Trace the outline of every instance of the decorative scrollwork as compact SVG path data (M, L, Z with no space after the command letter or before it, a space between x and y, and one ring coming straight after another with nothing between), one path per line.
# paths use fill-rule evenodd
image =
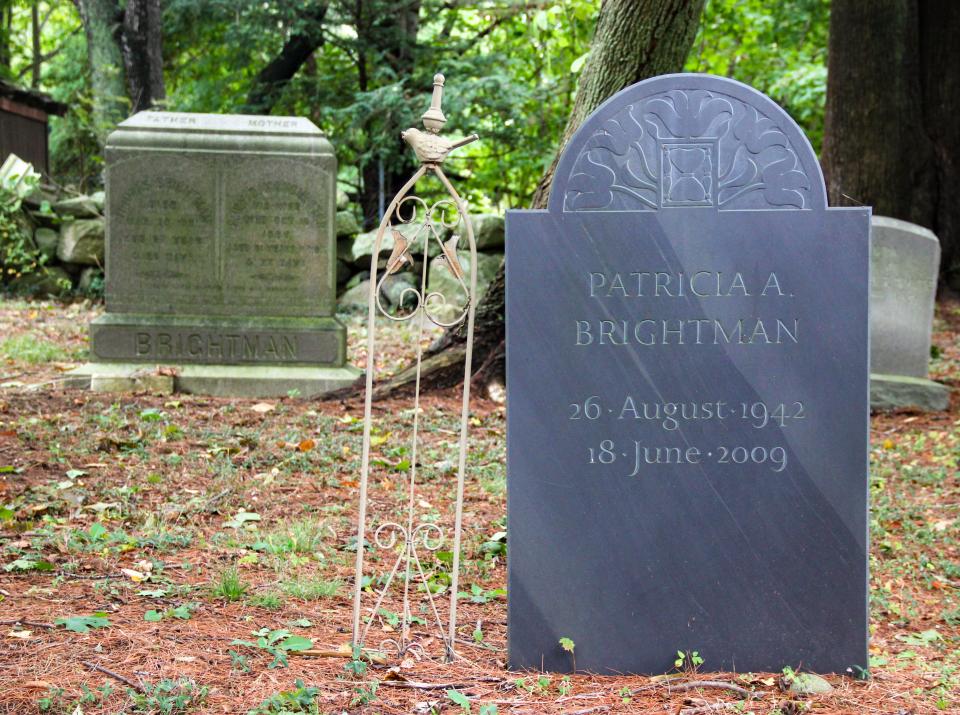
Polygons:
M451 198L443 198L430 205L420 197L410 194L400 197L393 213L399 226L417 226L416 230L405 234L388 222L378 236L378 246L389 230L394 245L385 268L376 284L375 299L379 313L393 322L410 321L422 311L425 317L437 326L448 328L461 324L467 317L472 298L457 251L459 236L455 234L445 242L440 237L438 229L454 230L461 222L461 211ZM437 290L428 292L426 264L422 268L419 286L410 285L401 289L392 302L396 304L401 313L391 312L383 303L384 290L388 280L404 269L415 265L414 255L422 256L424 264L430 259L432 241L437 246L441 259L465 296L461 304ZM423 213L422 222L417 223L418 216Z

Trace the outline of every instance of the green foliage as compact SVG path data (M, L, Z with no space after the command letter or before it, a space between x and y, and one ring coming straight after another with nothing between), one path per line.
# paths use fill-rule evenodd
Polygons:
M687 670L694 671L702 665L704 661L698 651L690 651L686 652L678 650L677 657L674 662L674 667L680 670Z
M320 691L317 687L307 687L301 679L296 679L295 684L295 689L290 691L282 691L269 697L260 704L256 709L248 711L247 715L290 715L296 713L307 713L315 715L319 713L316 698Z
M219 575L211 590L213 596L229 601L235 601L240 599L244 596L248 589L248 585L242 580L236 567L231 566L223 570Z
M323 41L300 70L278 90L266 113L307 116L332 136L339 160L339 185L354 197L375 190L380 165L387 177L402 176L414 166L411 154L397 135L417 123L426 106L434 72L443 71L449 80L444 106L450 136L477 132L482 140L458 151L446 162L452 176L470 178L461 185L469 202L479 209L525 206L558 145L589 48L601 0L551 0L535 3L505 3L495 0L467 3L423 0L416 21L403 19L405 4L395 0L366 0L362 3L328 3L324 16L308 11L322 3L253 3L236 0L169 0L163 4L163 45L167 107L172 110L229 113L262 111L250 104L259 74L295 34L322 36ZM822 138L829 0L708 0L687 69L735 77L771 94L801 123L818 149ZM85 35L73 2L54 0L43 31L44 64L40 87L71 107L65 118L51 118L51 168L60 181L88 189L99 182L102 163L97 141L109 128L96 125ZM10 18L11 74L26 77L30 69L30 15L27 3L18 3ZM387 199L396 186L386 186Z
M66 630L82 634L88 632L93 629L110 627L110 622L105 613L101 612L97 612L92 616L75 616L57 619L54 624L64 626Z
M319 578L302 577L298 577L282 581L279 589L285 594L294 598L304 600L318 600L336 595L342 585L341 581L336 579L330 580Z
M193 708L201 706L204 702L208 693L208 689L205 685L199 687L190 679L179 679L175 681L168 679L163 679L155 684L146 683L143 687L143 692L138 692L128 688L128 694L132 702L132 711L139 713L165 715L178 715L186 713Z
M801 125L818 152L822 144L826 81L827 42L829 27L829 0L784 0L772 3L765 0L708 0L697 37L686 65L687 71L706 72L740 80L770 95Z
M301 636L293 635L285 629L271 630L267 628L263 628L251 634L257 637L255 642L236 639L230 645L240 645L252 648L258 648L264 650L275 658L267 668L284 667L288 666L287 653L291 652L307 650L313 647L313 641Z
M23 199L34 191L39 185L39 176L27 163L21 171L15 171L0 179L0 268L2 281L7 282L41 270L46 258L40 254L33 241L33 226L22 209ZM0 157L1 162L7 157Z

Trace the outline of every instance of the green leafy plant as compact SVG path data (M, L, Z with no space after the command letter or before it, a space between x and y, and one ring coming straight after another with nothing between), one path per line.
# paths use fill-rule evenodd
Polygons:
M355 678L362 678L366 673L368 668L363 656L362 646L358 645L353 645L351 653L351 658L344 666L344 670L351 676Z
M445 694L451 702L460 707L463 713L471 713L471 703L467 696L455 689L448 689Z
M190 679L179 679L175 681L168 679L162 679L156 684L144 683L142 692L138 692L132 689L128 689L128 694L132 702L132 707L134 712L165 715L179 715L187 712L191 709L203 705L209 690L206 686L198 686Z
M5 281L15 280L29 274L41 271L45 260L33 242L32 226L29 220L21 210L23 199L38 189L40 177L30 164L22 161L0 176L0 268L2 272L1 278Z
M148 622L158 622L163 620L172 618L184 620L190 619L197 604L185 604L162 611L152 610L145 611L144 620Z
M702 665L704 661L698 651L681 651L677 650L677 657L674 662L674 667L679 670L686 670L694 672Z
M274 657L273 661L269 664L268 668L286 667L288 664L287 653L292 652L307 650L313 647L313 641L307 638L291 634L288 630L282 629L272 630L264 628L251 634L257 637L255 642L237 639L230 644L262 649Z
M559 638L559 644L563 650L571 654L573 670L576 673L575 647L575 644L573 640L566 637Z
M379 681L373 680L368 683L363 683L354 687L354 696L351 701L351 706L361 706L366 705L376 699L376 695L379 685Z
M78 633L86 633L93 629L110 627L111 623L104 612L98 612L91 616L75 616L57 619L54 624L64 626L66 630Z
M223 570L214 584L211 590L212 596L229 601L233 601L240 600L244 596L248 589L247 583L243 582L236 567L231 566Z
M247 715L286 715L296 713L308 713L312 715L317 715L319 712L315 697L321 692L315 687L307 687L302 680L298 679L295 682L295 689L288 691L282 691L269 697L253 710L248 711Z

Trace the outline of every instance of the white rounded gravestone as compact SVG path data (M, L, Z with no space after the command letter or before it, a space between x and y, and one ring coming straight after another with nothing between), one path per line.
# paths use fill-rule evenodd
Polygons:
M871 371L871 404L874 409L889 409L899 407L912 407L935 410L947 408L948 389L927 379L935 296L940 257L940 246L936 235L922 226L889 217L873 216L871 222L870 363Z

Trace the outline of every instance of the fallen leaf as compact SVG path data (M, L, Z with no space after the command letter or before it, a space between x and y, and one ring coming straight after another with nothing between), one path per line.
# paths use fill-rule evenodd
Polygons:
M137 583L144 581L147 577L147 575L135 570L126 568L122 568L121 572L133 581Z
M31 638L32 634L32 630L11 630L8 635L15 638L22 639L26 640Z
M297 447L300 452L306 452L312 450L316 445L315 440L307 438L303 440L299 443Z
M275 405L268 403L262 402L254 405L249 408L255 412L263 414L275 410Z

